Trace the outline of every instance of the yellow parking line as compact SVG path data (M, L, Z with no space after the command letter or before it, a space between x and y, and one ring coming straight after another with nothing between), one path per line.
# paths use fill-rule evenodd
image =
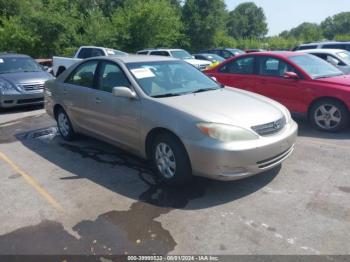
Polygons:
M42 196L55 208L60 211L64 211L61 205L38 183L35 179L26 173L12 161L7 157L4 153L0 152L0 158L9 165L12 169L23 177L29 185L30 185Z

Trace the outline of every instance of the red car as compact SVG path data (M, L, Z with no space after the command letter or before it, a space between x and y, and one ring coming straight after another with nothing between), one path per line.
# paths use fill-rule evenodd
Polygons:
M308 54L289 52L261 52L241 55L227 60L215 67L204 72L208 75L214 77L221 83L227 86L243 89L266 96L275 100L286 106L291 112L304 114L315 127L324 131L338 131L345 128L349 124L350 94L350 75L344 75L340 70L319 58Z

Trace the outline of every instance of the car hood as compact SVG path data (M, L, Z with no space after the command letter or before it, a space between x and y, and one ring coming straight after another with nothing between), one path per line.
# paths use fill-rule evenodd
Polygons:
M212 63L209 61L204 60L192 59L187 59L183 60L193 65L209 65Z
M172 97L156 99L162 103L175 109L191 115L200 121L236 125L248 128L254 126L273 122L283 117L282 106L276 102L262 96L254 94L250 92L229 88L223 88L218 90Z
M3 79L15 85L41 83L54 78L52 75L44 71L39 71L41 72L26 72L12 73L0 74L0 79Z
M315 81L327 84L334 84L343 86L350 87L350 75L344 75L340 76L334 77L323 78L315 79Z

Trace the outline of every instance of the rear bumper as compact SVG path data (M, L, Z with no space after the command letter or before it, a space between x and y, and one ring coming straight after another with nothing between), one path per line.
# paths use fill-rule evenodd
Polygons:
M193 143L184 143L190 158L193 172L196 175L207 177L218 180L222 180L226 181L242 179L268 170L273 168L280 164L291 155L294 150L294 145L298 128L296 123L293 120L292 123L288 124L281 133L268 137L261 137L255 141L235 143L217 143L219 142L210 143L204 141Z
M33 105L39 105L43 104L44 100L44 97L43 92L35 92L31 93L20 93L4 94L0 94L0 107L4 108L8 108L20 106Z

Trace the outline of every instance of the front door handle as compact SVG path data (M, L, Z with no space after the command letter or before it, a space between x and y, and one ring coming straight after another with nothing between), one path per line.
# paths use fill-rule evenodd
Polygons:
M97 97L95 99L96 104L97 103L101 103L101 99Z

